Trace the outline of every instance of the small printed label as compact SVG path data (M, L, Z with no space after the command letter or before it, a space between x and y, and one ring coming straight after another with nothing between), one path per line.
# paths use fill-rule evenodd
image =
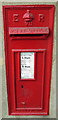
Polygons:
M34 52L21 52L21 79L34 79Z

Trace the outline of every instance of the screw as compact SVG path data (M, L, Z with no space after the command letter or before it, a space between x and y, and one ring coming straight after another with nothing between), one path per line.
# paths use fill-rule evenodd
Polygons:
M27 103L24 102L20 102L24 105Z

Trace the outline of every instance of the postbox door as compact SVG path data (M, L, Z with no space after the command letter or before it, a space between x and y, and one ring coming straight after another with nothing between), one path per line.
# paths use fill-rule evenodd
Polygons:
M13 53L14 61L13 61L16 74L15 75L16 79L15 79L16 95L16 107L20 109L34 109L32 110L36 109L35 110L39 109L43 109L43 96L44 80L44 73L45 57L45 50L41 50L33 51L29 52L31 51L26 52L26 49L25 52L21 52L19 48L19 51L13 51Z

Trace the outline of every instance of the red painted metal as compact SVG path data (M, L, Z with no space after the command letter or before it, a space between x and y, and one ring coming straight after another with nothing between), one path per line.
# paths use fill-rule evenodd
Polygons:
M7 6L3 6L3 10L4 28L4 37L5 53L6 71L7 85L8 99L9 115L48 115L49 113L49 107L50 89L51 75L52 61L52 57L53 41L53 37L54 19L54 13L55 9L54 5L10 5L5 5ZM21 52L34 52L34 79L21 79Z

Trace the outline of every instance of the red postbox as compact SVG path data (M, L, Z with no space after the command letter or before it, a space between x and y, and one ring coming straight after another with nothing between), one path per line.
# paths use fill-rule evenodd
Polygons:
M55 9L54 5L15 5L9 6L11 5L5 5L7 6L3 6L3 10L4 28L4 35L5 51L6 69L7 85L8 99L9 115L48 115L49 113L49 107L50 89L51 74L52 62L52 56L53 42L54 16L54 9Z

